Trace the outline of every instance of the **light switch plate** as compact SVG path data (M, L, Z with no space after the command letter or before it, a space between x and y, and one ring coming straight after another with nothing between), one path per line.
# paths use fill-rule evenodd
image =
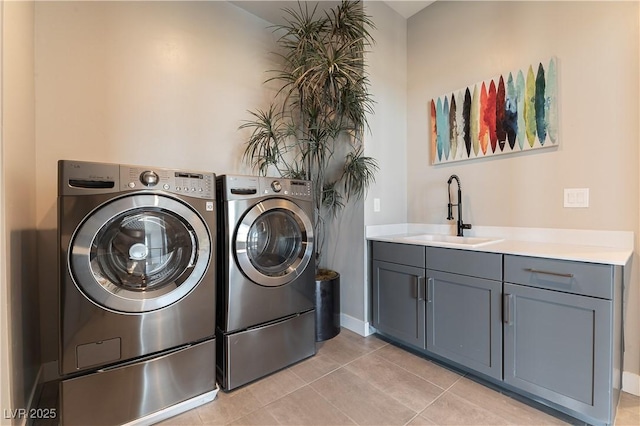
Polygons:
M564 188L564 208L589 208L589 188Z
M373 200L374 208L374 212L380 212L380 199L378 198L374 198Z

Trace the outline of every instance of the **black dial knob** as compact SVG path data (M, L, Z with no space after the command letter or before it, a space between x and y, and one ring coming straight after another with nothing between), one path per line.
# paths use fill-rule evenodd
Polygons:
M150 171L145 171L140 175L140 179L141 183L149 187L155 186L158 182L159 181L159 177L156 172Z
M271 188L272 188L274 192L279 192L282 190L282 186L280 182L278 181L273 181L271 184Z

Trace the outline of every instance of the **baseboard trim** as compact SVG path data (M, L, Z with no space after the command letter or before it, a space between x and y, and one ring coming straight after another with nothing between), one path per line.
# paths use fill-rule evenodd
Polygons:
M623 371L622 380L622 391L638 396L640 396L640 375L631 372Z
M360 335L361 336L366 337L372 334L371 330L370 332L369 322L365 322L349 315L341 313L341 326Z

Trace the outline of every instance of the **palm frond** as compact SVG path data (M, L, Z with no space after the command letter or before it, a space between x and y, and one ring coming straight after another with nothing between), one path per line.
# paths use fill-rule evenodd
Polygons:
M336 186L337 182L333 182L324 186L322 190L322 206L331 216L335 217L338 211L344 207L343 198Z
M375 181L375 173L379 168L375 159L364 155L362 148L359 148L355 151L347 154L344 166L344 173L343 177L344 185L344 190L348 200L350 196L354 196L358 199L363 197L367 188Z
M376 160L363 154L363 137L369 126L367 120L373 113L374 101L370 93L365 54L374 41L369 31L375 27L365 12L361 1L344 0L324 13L318 13L318 6L303 1L293 8L284 9L285 23L271 27L278 36L275 57L279 64L278 69L270 70L266 83L279 85L273 103L266 111L258 110L251 112L252 119L242 124L239 129L251 130L244 153L244 160L263 175L275 168L282 176L313 181L314 217L317 244L315 248L318 262L324 246L326 223L340 211L351 198L360 198L374 181L378 166Z
M286 132L287 127L283 121L283 115L275 111L275 106L271 105L269 109L265 111L259 109L255 111L248 111L254 118L254 120L246 121L238 128L243 129L249 128L253 130L242 157L247 161L250 161L251 165L254 169L258 170L260 174L266 174L270 166L278 167L279 163L284 161L283 156L288 150L285 144Z

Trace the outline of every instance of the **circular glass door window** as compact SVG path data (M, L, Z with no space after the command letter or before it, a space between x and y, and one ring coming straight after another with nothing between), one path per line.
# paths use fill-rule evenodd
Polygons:
M198 284L208 268L211 255L211 241L208 229L201 217L191 208L179 201L169 197L146 195L124 197L100 207L88 217L76 231L70 248L70 270L77 287L97 304L116 311L137 313L159 309L168 306L185 296Z
M104 285L113 286L114 293L120 288L135 292L161 292L181 284L188 270L195 260L197 252L197 244L189 225L167 212L142 210L138 209L116 217L98 233L92 245L90 254L92 270L95 278Z
M280 276L286 274L304 250L302 242L303 231L292 215L285 210L272 210L259 217L249 229L247 241L247 252L249 259L254 267L266 275L271 276Z
M312 224L307 214L292 201L281 199L268 199L253 206L242 218L237 228L234 240L234 245L237 261L244 274L257 284L268 286L277 286L285 284L298 277L309 264L313 253L313 229Z

